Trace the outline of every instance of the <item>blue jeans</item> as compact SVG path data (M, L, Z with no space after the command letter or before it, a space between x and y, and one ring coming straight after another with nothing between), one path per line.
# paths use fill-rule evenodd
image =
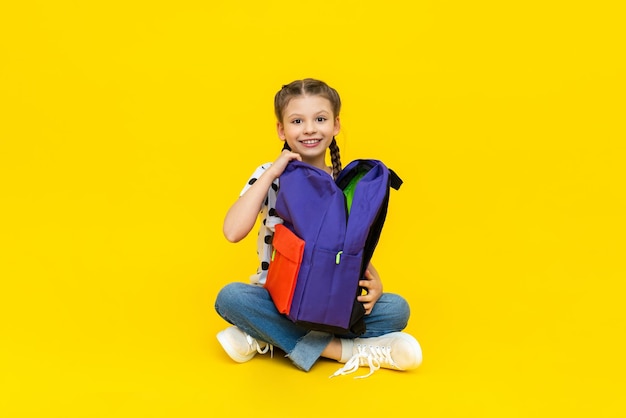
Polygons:
M215 306L217 313L224 319L259 341L266 342L283 350L294 364L299 368L308 372L335 335L329 333L311 330L297 325L284 315L278 312L268 292L264 287L240 282L234 282L223 287L217 296ZM366 332L358 337L363 338L374 337L403 330L407 325L410 313L409 306L405 299L398 295L389 293L383 293L370 314L365 316ZM358 336L349 334L339 336L343 338L354 338Z

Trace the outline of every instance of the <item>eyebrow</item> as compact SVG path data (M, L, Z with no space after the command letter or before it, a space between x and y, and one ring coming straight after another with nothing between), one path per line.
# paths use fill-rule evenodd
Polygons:
M333 113L324 109L319 111L314 114L316 116L323 115L327 115ZM300 118L304 116L304 115L297 113L293 113L286 116L288 118L298 117Z

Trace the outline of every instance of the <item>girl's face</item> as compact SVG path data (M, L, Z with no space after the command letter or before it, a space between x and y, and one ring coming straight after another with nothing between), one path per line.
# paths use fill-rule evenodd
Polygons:
M283 112L283 120L277 123L277 129L279 137L287 142L292 151L301 155L303 161L320 168L325 168L325 154L334 136L338 134L340 129L339 117L334 117L331 102L322 96L306 96L295 97L289 101Z

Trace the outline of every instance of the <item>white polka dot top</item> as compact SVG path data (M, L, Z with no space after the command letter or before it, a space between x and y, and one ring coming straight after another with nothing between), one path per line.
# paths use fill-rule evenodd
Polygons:
M257 240L257 253L260 263L256 273L250 277L250 282L254 284L264 285L266 278L272 251L271 241L274 233L274 229L275 225L284 223L282 219L276 215L275 209L277 192L279 187L279 180L275 179L268 191L267 196L260 209L259 217L260 225ZM256 169L242 190L240 196L244 194L250 187L271 165L271 163L265 163Z

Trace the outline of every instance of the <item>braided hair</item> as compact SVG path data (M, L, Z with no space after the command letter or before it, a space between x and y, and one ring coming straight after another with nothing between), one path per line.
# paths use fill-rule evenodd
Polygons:
M274 100L274 108L276 117L278 121L282 121L284 110L291 99L305 95L320 96L325 98L330 101L333 110L334 118L338 117L341 109L341 101L339 95L336 90L328 85L323 81L310 78L300 80L296 80L283 86L276 94ZM329 148L333 171L333 176L335 179L342 169L340 157L340 151L334 136ZM285 141L283 149L290 149Z
M342 169L342 166L340 156L340 151L336 141L334 137L329 147L331 158L333 173L333 178L337 178Z

